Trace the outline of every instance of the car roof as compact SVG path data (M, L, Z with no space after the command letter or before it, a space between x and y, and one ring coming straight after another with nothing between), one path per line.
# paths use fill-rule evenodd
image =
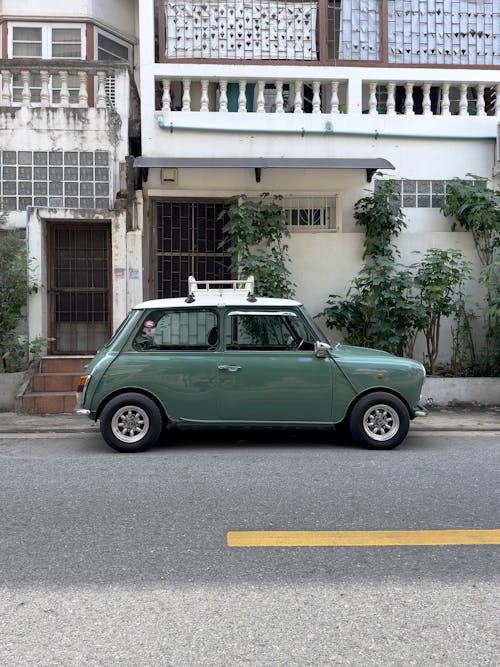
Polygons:
M210 307L242 307L255 308L270 307L281 308L302 306L301 302L292 299L288 299L267 297L251 297L256 300L249 301L246 295L226 293L227 294L218 294L209 293L205 294L199 294L193 299L186 300L186 297L176 298L156 299L145 301L136 305L133 310L177 308Z

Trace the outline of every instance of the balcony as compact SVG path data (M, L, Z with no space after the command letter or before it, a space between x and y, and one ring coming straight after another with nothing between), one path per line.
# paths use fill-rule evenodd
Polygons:
M496 0L485 0L472 10L469 3L458 0L448 0L445 10L440 3L410 0L404 3L393 0L234 0L157 0L157 62L179 61L256 62L293 63L300 66L315 63L335 65L374 64L385 66L451 66L498 67L500 63L500 36L497 29L500 13Z
M500 83L497 75L481 73L482 78L478 80L478 72L467 72L467 79L457 80L455 72L447 82L441 79L442 75L430 72L427 80L418 79L396 78L379 78L375 70L370 70L370 79L359 79L359 72L352 72L349 78L338 78L339 68L314 68L313 77L301 78L296 75L303 72L290 67L284 68L246 66L237 68L245 77L234 79L235 67L213 66L210 71L220 71L220 76L203 76L207 66L183 65L184 77L172 74L178 67L162 65L165 75L155 77L155 110L167 114L199 112L223 113L229 112L266 114L303 113L330 115L349 114L424 116L500 116ZM415 76L416 70L404 73ZM170 77L166 70L173 72ZM400 74L399 70L390 74Z
M296 151L320 158L334 155L332 149L338 150L339 157L380 156L380 139L410 138L477 140L494 140L500 113L500 77L493 70L413 68L377 68L314 66L303 68L257 64L227 64L185 63L181 68L175 63L158 63L153 66L151 84L142 88L143 155L157 155L213 157L230 157L238 154L237 141L247 154L270 158L290 154L292 137L303 138L302 142L293 142ZM368 154L360 142L364 139L372 139Z
M1 89L0 96L0 106L30 109L40 108L45 109L51 108L110 109L117 112L117 101L122 98L117 93L117 86L128 85L128 67L124 63L57 60L38 60L27 59L0 60Z

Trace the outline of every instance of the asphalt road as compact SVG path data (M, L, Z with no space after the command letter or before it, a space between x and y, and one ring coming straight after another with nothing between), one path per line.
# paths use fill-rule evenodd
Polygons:
M383 453L359 449L325 433L201 433L182 434L142 455L119 455L104 445L98 434L0 436L0 665L229 665L420 665L500 665L500 546L228 548L227 531L262 530L351 530L500 529L500 434L411 434L399 449Z

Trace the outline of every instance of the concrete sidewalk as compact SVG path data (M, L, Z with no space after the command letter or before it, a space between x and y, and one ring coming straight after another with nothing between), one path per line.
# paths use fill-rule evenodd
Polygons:
M428 417L422 418L417 418L411 422L410 431L498 431L500 436L500 407L471 407L437 407L430 409ZM99 431L98 426L86 417L71 414L41 415L8 412L0 414L0 435L4 433L41 433L45 432L58 433L90 433Z

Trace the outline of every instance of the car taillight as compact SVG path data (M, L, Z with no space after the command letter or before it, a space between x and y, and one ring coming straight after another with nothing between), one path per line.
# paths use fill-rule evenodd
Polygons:
M90 376L88 375L82 375L80 377L77 389L77 393L83 393L89 380L90 380Z

